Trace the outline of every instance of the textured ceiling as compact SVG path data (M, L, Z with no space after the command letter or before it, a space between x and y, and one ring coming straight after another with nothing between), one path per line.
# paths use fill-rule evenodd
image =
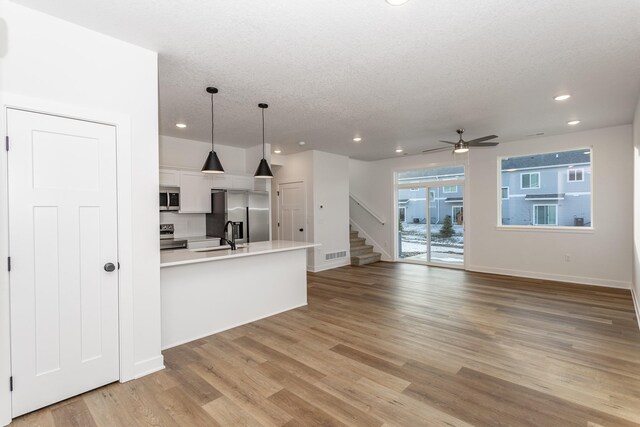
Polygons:
M505 142L539 132L553 134L630 123L640 92L640 2L636 0L411 0L402 7L391 7L383 0L225 0L16 0L20 3L112 36L159 52L161 134L205 141L209 139L209 100L204 87L214 85L221 89L216 99L216 134L218 143L246 147L261 143L259 102L270 103L266 115L267 140L287 154L305 149L318 149L367 160L393 157L398 146L411 155L438 146L437 139L456 139L455 128L466 127L468 139L495 132ZM552 100L554 95L568 91L574 96L561 104ZM578 117L583 123L570 129L565 122ZM174 125L183 121L189 126L181 131ZM360 144L351 141L356 134L364 138ZM296 143L301 140L308 142L304 149Z

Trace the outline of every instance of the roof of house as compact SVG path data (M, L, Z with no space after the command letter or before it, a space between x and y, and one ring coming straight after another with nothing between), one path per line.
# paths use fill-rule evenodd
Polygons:
M506 158L502 159L502 170L511 169L515 169L532 168L546 166L562 165L571 164L590 163L591 158L590 154L590 150L581 149L577 150L555 153L542 154L529 156Z

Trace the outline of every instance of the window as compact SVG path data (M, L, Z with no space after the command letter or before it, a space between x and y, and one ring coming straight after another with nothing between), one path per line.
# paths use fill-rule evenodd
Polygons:
M515 157L503 157L498 159L500 179L498 190L500 191L498 225L509 227L527 226L564 227L593 227L592 216L592 182L593 178L592 167L592 152L588 147L566 151L532 154Z
M534 205L533 220L534 218L534 225L557 225L557 205Z
M421 169L402 171L397 172L397 184L417 183L441 181L454 180L464 180L464 166L457 165L455 166L451 166Z
M540 172L532 172L528 173L521 173L521 189L536 189L540 188Z
M571 182L582 182L584 179L584 170L582 169L576 169L572 168L568 170L568 181Z
M444 186L443 189L443 193L457 193L457 186Z
M454 224L459 225L463 225L463 207L461 206L453 206L452 209L452 219Z

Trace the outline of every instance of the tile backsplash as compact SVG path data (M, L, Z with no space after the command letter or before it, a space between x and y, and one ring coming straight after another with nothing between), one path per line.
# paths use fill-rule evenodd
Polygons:
M205 214L189 214L170 212L160 212L160 223L165 224L167 223L174 224L174 237L177 238L202 236L206 236L206 219Z

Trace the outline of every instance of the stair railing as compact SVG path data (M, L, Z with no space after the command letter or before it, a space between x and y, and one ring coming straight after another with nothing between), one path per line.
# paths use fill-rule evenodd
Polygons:
M357 204L361 207L374 218L382 225L385 225L385 220L383 219L374 212L365 204L355 196L351 193L349 193L349 197Z

